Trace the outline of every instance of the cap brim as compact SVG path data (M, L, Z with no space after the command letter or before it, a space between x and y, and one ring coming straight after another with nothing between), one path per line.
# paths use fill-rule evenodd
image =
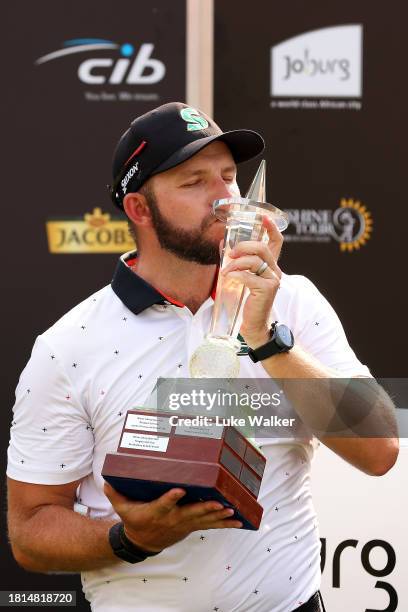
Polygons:
M155 169L151 174L152 176L170 169L188 160L201 150L213 142L218 141L224 142L229 148L236 164L247 161L257 156L264 150L265 144L263 139L257 132L250 130L234 130L225 133L198 139L188 144L177 151Z

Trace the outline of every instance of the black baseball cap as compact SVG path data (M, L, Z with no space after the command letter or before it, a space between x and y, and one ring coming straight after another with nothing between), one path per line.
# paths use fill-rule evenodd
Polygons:
M129 128L121 137L116 147L113 158L113 184L109 189L113 203L123 210L123 199L126 193L138 191L145 181L150 177L174 167L187 160L213 141L222 141L228 146L236 163L247 161L262 152L264 148L264 140L259 134L251 130L242 129L225 132L205 113L181 102L171 102L156 108L133 120Z

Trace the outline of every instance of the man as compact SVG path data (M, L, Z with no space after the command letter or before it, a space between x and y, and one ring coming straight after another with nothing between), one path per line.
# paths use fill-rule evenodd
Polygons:
M239 194L236 178L236 164L258 155L263 149L262 137L246 129L223 133L207 115L180 103L169 103L136 119L120 140L114 155L112 198L125 211L137 239L138 253L121 257L111 284L84 301L38 338L17 389L8 465L10 542L17 562L30 571L81 571L85 593L96 612L129 611L239 611L280 612L321 610L318 593L320 580L319 541L310 490L311 440L264 440L263 449L268 461L259 500L265 511L259 532L244 531L232 511L213 501L177 506L185 492L174 488L152 503L131 502L102 482L101 469L106 453L116 450L126 411L146 403L158 376L173 377L188 376L188 360L208 330L213 302L212 294L224 226L210 214L213 200ZM270 239L269 245L247 241L236 246L226 273L245 283L251 292L245 305L241 333L250 348L264 351L256 364L246 356L241 358L240 378L326 378L332 376L370 376L351 350L337 316L312 283L303 277L283 275L277 263L283 239L273 223L264 220ZM399 442L393 437L373 440L328 438L323 441L350 463L370 474L384 474L396 460ZM292 349L275 355L270 325L273 319L290 326L296 342ZM393 428L392 404L384 397L378 419ZM297 407L307 423L311 411L324 421L329 416L322 407Z

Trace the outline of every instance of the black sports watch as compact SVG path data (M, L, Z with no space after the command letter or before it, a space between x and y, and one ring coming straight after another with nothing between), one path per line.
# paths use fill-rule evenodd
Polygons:
M255 349L249 348L248 354L252 361L256 363L277 354L290 351L294 345L294 337L292 331L285 324L279 324L277 321L272 324L270 331L270 340L263 345Z
M158 554L162 551L154 552L149 552L140 548L131 542L127 537L124 530L124 526L122 522L119 522L111 527L109 533L109 541L115 555L119 558L132 564L144 561L147 558Z

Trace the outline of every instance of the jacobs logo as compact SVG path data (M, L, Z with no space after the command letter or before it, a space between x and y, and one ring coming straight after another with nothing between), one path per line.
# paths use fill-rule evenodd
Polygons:
M107 213L102 213L101 208L94 208L93 213L86 213L83 218L58 220L52 219L47 220L46 225L49 252L53 254L69 254L82 253L86 254L103 253L122 253L135 248L134 242L129 234L127 222L120 217L112 217Z

